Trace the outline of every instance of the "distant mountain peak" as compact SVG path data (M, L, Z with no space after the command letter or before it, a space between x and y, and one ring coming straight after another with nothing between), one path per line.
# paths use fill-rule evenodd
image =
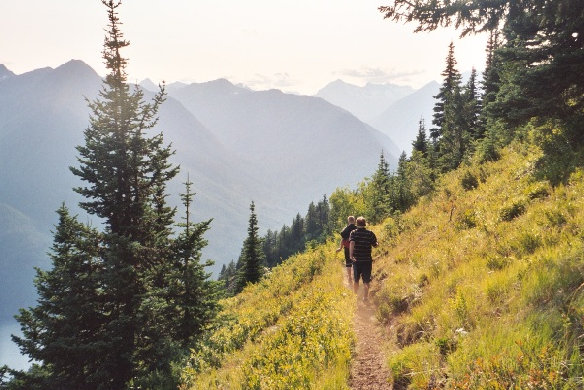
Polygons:
M90 78L95 77L99 77L93 68L84 62L80 60L76 60L72 59L54 69L55 73L65 75L68 77L74 77L80 79Z
M15 74L8 69L5 65L1 64L0 65L0 81L15 76Z
M358 86L338 79L328 84L317 93L316 96L323 98L331 103L343 108L352 113L364 122L376 117L396 101L410 94L414 91L411 87L392 84L380 84L368 83L364 86Z
M152 92L154 92L158 91L158 87L151 79L147 78L147 79L142 80L139 84L141 87Z

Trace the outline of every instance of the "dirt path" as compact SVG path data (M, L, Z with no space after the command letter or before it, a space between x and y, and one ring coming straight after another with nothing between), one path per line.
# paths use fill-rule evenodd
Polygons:
M383 349L385 342L383 335L382 329L375 317L375 306L370 302L366 304L359 299L354 321L354 326L356 337L356 352L352 362L349 383L350 388L354 390L391 390L392 388L388 381L389 377L389 372L386 366L386 359ZM349 287L346 279L344 284Z

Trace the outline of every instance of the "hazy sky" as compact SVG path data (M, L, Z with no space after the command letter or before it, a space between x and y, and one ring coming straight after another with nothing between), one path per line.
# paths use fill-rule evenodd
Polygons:
M119 10L124 36L132 43L123 53L129 60L128 72L132 83L148 78L156 82L165 81L201 82L222 78L258 89L278 88L288 92L314 94L327 83L337 79L359 85L388 82L419 87L431 80L440 81L449 42L455 41L455 54L460 72L469 71L473 65L480 70L484 68L486 36L458 39L458 33L452 30L413 34L414 24L404 25L385 20L376 8L392 0L125 0ZM104 75L101 52L107 21L106 10L99 0L0 0L0 63L19 74L41 67L56 67L72 59L82 60Z

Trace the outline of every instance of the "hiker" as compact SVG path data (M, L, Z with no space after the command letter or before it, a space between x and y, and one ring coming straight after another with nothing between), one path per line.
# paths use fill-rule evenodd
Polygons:
M372 264L372 255L371 257L372 247L378 246L377 238L373 232L365 228L366 224L365 218L359 217L356 221L357 228L350 233L350 257L353 262L354 284L354 289L355 293L358 293L359 285L359 279L362 278L364 287L363 301L368 302L369 284L371 280Z
M350 243L349 239L350 237L350 233L357 228L355 225L355 216L349 216L347 220L348 224L340 233L341 237L340 245L336 252L340 252L344 247L345 263L346 269L349 285L351 285L353 280L352 275L352 267L353 263L350 257L349 247Z

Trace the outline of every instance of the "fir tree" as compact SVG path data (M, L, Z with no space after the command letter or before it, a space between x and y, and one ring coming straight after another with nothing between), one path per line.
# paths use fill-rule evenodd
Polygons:
M306 241L310 241L318 238L320 234L320 228L319 230L320 220L320 216L316 206L313 201L309 205L305 219L305 223Z
M416 139L412 143L412 152L420 152L425 158L428 153L428 141L426 135L425 123L423 117L419 121L418 133Z
M98 389L103 380L100 376L101 368L99 362L104 351L100 338L105 320L103 304L103 288L99 278L103 265L98 255L100 236L96 230L78 222L76 218L70 215L68 210L64 205L58 210L59 221L54 233L54 240L50 254L53 268L47 271L36 269L37 275L35 281L38 297L36 306L28 309L21 309L16 318L20 324L23 337L12 337L23 353L42 364L45 369L35 370L17 375L19 385L14 388L32 389L36 388L45 389Z
M41 362L41 369L58 382L44 388L95 388L122 389L141 383L155 369L169 370L171 354L167 350L174 337L155 323L160 320L158 304L165 301L151 292L153 287L165 290L164 281L158 269L172 259L171 241L173 209L166 205L166 184L179 170L167 161L173 152L164 142L161 134L149 137L144 134L156 125L158 109L165 96L163 87L150 103L145 102L140 88L131 89L126 82L126 60L119 52L129 44L123 38L117 13L120 2L101 0L107 8L109 24L103 54L108 73L96 100L88 103L91 112L89 126L84 132L85 144L77 147L79 166L70 168L85 184L74 190L86 198L79 206L102 221L105 228L98 238L85 227L70 219L64 210L60 211L61 220L55 236L54 268L46 273L39 273L37 288L40 294L51 298L28 311L22 312L20 320L24 328L30 328L18 342L26 353ZM49 338L39 338L36 329L57 327L64 333L61 337L56 330ZM52 306L53 294L61 294L60 299L68 308ZM70 230L68 237L79 236L78 242L62 238L65 228ZM61 318L70 318L72 325L58 324ZM76 257L77 264L69 264L69 257ZM74 321L86 321L85 328ZM75 271L66 268L83 266ZM78 272L73 279L68 273Z
M238 262L241 264L239 285L237 290L241 291L248 283L257 283L263 274L264 256L262 249L262 243L258 233L259 230L257 217L255 213L255 205L253 200L250 205L250 215L248 227L248 235L243 244L242 252Z
M406 174L407 168L406 166L408 162L405 152L402 152L398 161L396 172L393 178L392 205L392 209L404 212L412 205L413 201L410 188L410 184Z
M456 61L454 55L454 46L452 41L449 46L445 69L442 73L444 80L439 92L435 97L437 101L434 108L434 115L433 124L437 127L431 128L431 135L437 147L434 151L437 153L438 163L441 170L445 172L456 168L461 163L466 151L469 140L465 121L466 120L464 98L461 92L461 76L456 67Z
M480 117L482 109L482 102L478 88L477 75L476 69L473 67L468 81L464 88L463 97L464 131L468 133L471 140L477 140L483 138L483 129L480 123Z
M367 202L370 215L369 218L372 223L378 223L388 216L392 210L391 206L392 196L392 178L389 169L389 164L386 160L383 151L380 155L380 160L377 169L373 175L369 187L369 194L367 198Z
M80 168L71 168L73 173L87 183L87 187L80 187L75 190L88 200L80 204L87 212L103 219L106 227L104 257L104 283L107 294L106 298L110 318L106 328L108 348L104 361L104 376L110 377L114 388L124 388L139 366L157 365L158 361L146 362L157 357L152 352L154 342L150 336L139 334L143 329L142 319L146 319L150 316L140 312L142 305L141 298L145 293L145 279L155 264L165 260L161 249L166 243L174 210L165 207L165 183L177 174L178 169L167 163L172 151L163 145L163 139L161 134L148 138L145 133L156 125L159 106L164 101L165 95L163 87L151 103L144 102L142 91L138 88L131 90L127 83L126 70L127 60L121 56L120 50L129 45L123 38L117 13L120 2L101 0L108 10L109 28L104 47L103 56L108 72L98 100L89 103L91 111L90 126L85 132L85 145L78 147Z
M176 338L184 348L190 346L214 316L217 308L218 292L218 286L209 279L211 275L204 269L214 264L209 260L205 262L201 262L201 252L208 242L202 237L210 227L211 220L196 223L192 222L192 202L195 194L191 192L192 181L188 180L185 184L186 192L181 195L185 211L184 223L178 225L184 228L174 243L175 259L176 265L167 271L165 276L167 280L166 285L170 287L165 290L167 302L172 302L171 310L175 315L167 317L173 320L168 326L175 329Z
M432 124L436 127L431 128L430 133L431 137L435 140L439 139L443 134L445 126L448 126L448 122L453 120L447 117L451 114L448 110L456 109L455 99L460 89L461 76L459 72L456 68L456 60L454 54L454 45L451 41L446 60L446 66L444 70L441 74L444 77L443 82L438 94L434 97L436 101L433 111L434 111Z

